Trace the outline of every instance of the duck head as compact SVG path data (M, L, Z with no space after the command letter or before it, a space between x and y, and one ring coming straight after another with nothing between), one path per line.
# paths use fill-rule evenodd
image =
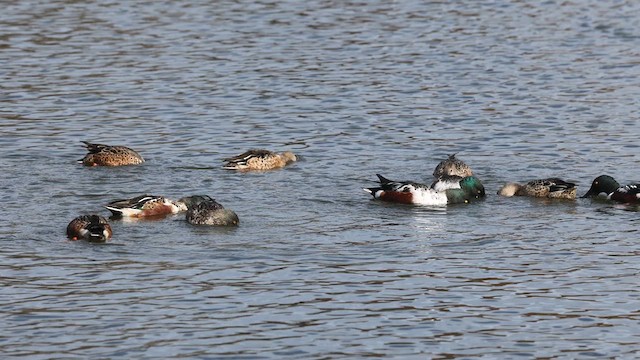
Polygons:
M592 197L607 196L613 192L621 186L613 177L606 175L601 175L594 179L590 188L582 197L585 198Z

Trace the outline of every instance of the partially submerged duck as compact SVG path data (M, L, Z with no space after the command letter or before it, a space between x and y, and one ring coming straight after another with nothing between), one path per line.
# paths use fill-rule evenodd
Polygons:
M281 168L293 162L297 161L298 157L291 152L276 153L268 150L260 150L252 149L234 157L224 159L226 163L223 167L224 169L245 171L256 170L268 170Z
M461 179L458 184L459 188L441 191L437 191L427 185L408 181L393 181L386 178L381 175L377 174L381 186L372 188L364 188L364 190L372 195L376 199L391 202L421 205L441 205L473 202L485 196L485 189L479 179L473 176L468 176Z
M113 166L136 165L144 162L142 156L135 151L125 146L113 146L82 141L86 146L88 153L83 159L77 161L86 166Z
M179 202L175 202L161 196L147 195L142 195L135 198L112 201L104 207L112 212L115 217L133 217L138 218L145 217L158 216L178 213L187 210L186 204Z
M194 196L186 197L177 201L185 204L188 208L185 218L190 224L197 225L224 226L237 226L239 223L239 219L236 213L232 210L226 209L212 198L206 195L196 195Z
M515 196L524 196L542 198L576 199L576 185L558 178L548 178L544 179L532 180L523 185L516 183L507 183L496 193L499 195L508 197Z
M74 240L84 239L90 242L105 242L112 237L112 230L108 222L105 218L98 215L83 215L78 217L77 217L70 222L67 227L66 232L69 239Z

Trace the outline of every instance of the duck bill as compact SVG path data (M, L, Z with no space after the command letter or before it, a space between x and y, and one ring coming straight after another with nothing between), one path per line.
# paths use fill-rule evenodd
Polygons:
M590 188L581 198L586 198L597 197L599 194L594 189Z

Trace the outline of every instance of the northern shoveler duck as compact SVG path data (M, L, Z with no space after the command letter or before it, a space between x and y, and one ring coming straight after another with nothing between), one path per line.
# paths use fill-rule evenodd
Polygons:
M436 167L432 175L436 178L440 178L444 176L458 176L462 178L464 177L473 176L473 172L469 166L461 160L458 159L454 156L457 154L452 154L446 159L440 162Z
M592 197L604 197L611 200L624 203L640 203L640 184L632 184L621 186L613 177L606 175L602 175L594 179L590 188L583 198Z
M197 225L226 226L237 226L239 223L239 219L236 213L231 210L226 209L212 198L206 195L197 195L184 198L177 201L187 205L188 209L186 213L186 219L190 224Z
M277 153L266 150L259 150L253 149L231 158L223 159L227 162L223 167L224 169L245 171L256 170L268 170L280 168L298 160L297 156L290 152Z
M363 189L372 195L375 199L379 199L384 201L420 205L441 205L472 202L485 196L485 190L479 179L473 176L464 177L459 182L459 188L455 189L448 189L444 191L437 191L426 185L414 182L404 181L393 181L377 174L380 182L380 187L370 188Z
M524 196L542 198L549 198L572 199L576 199L576 185L558 178L549 178L545 179L532 180L523 185L516 183L506 183L496 194L509 197L514 196Z
M450 189L459 189L460 187L459 183L462 178L469 176L473 176L473 173L470 167L465 163L454 156L457 154L452 154L446 159L440 162L434 170L433 175L436 179L431 185L431 188L437 191L444 191Z
M112 146L101 144L96 144L82 141L86 146L88 153L83 159L78 160L78 162L86 166L113 166L136 165L144 162L142 156L135 151L125 146Z
M66 232L69 239L74 240L84 239L90 242L105 242L112 237L112 230L108 222L105 218L98 215L83 215L74 219L68 224Z
M164 197L151 195L142 195L131 199L117 200L109 203L104 207L112 212L114 216L119 217L136 217L134 218L157 216L172 214L188 210L186 204L179 202L174 202Z

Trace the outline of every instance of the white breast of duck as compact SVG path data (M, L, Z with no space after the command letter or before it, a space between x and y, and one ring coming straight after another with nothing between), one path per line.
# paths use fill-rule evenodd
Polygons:
M444 176L437 179L432 183L431 188L438 192L443 192L449 189L461 189L460 182L462 177L453 175L455 176Z

